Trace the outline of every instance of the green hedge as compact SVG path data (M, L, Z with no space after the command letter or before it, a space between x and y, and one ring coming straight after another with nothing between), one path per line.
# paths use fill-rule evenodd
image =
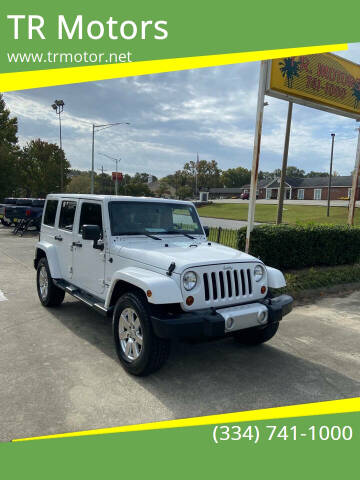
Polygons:
M251 255L258 257L266 264L277 268L290 269L298 269L313 266L330 266L357 263L360 259L360 228L337 225L308 225L304 226L290 225L262 225L254 228L251 235L250 248ZM238 230L238 248L243 251L245 247L246 228Z

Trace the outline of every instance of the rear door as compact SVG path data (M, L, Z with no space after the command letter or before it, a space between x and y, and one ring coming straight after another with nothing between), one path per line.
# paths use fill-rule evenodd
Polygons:
M94 295L101 296L105 289L104 279L105 273L105 250L94 249L94 242L89 240L83 240L82 235L82 229L83 225L98 225L103 232L103 218L102 203L85 199L80 201L79 207L79 211L74 232L73 269L73 276L72 283L82 289Z
M73 252L74 230L74 224L78 201L74 199L62 199L60 209L57 232L54 236L55 244L57 248L58 257L62 276L62 278L72 283L73 271Z

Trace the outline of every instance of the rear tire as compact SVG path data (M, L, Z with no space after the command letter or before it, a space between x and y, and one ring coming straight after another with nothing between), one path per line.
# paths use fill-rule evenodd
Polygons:
M113 316L113 333L116 351L119 359L122 365L127 372L136 376L145 376L150 374L161 368L168 358L170 351L170 341L166 339L162 339L156 336L153 330L151 322L149 307L145 298L140 294L131 292L123 295L119 298L116 304Z
M269 325L261 329L257 328L247 330L243 332L239 331L239 332L234 333L234 337L237 342L249 346L255 346L266 342L273 338L277 332L279 325L278 321Z
M53 307L58 306L64 301L65 291L56 286L53 281L50 272L47 260L45 257L39 260L37 268L37 289L39 298L42 304L47 307Z

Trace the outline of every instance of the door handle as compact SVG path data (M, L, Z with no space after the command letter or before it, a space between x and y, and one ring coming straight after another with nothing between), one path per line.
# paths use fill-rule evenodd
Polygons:
M56 240L61 241L64 239L59 235L55 235L54 238Z
M82 247L82 243L80 242L72 242L72 246L78 247Z

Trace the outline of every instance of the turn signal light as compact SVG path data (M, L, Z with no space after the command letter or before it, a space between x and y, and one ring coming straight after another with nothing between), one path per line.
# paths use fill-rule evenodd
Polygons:
M261 289L261 294L267 293L266 292L266 286L262 286Z
M194 298L193 296L189 296L186 298L186 302L187 306L191 306L194 302Z
M147 290L146 295L147 293L147 297L151 297L152 295L152 291L151 290Z

